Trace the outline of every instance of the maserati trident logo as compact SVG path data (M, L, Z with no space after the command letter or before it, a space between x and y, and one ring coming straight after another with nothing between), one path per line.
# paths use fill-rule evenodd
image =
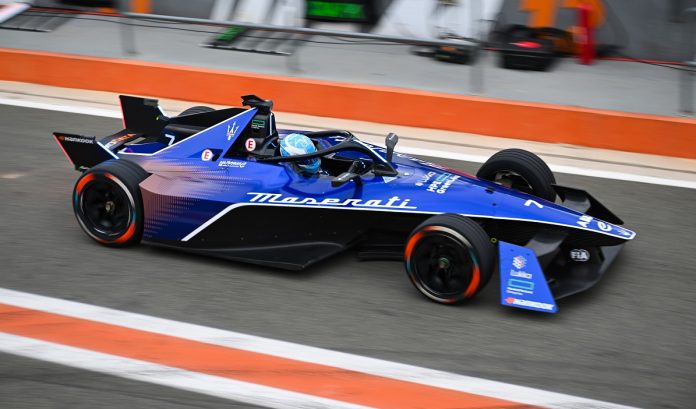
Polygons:
M235 135L239 127L236 123L236 120L232 125L228 125L226 134L227 136L227 140L230 141Z

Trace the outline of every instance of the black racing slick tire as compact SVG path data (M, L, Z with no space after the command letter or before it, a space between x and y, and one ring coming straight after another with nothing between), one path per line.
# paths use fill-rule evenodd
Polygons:
M457 304L473 297L485 286L492 276L495 265L495 249L486 233L478 223L466 217L453 214L442 214L431 217L414 229L407 242L404 255L406 271L411 282L422 294L434 301L445 304Z
M489 158L481 167L477 173L478 178L495 182L549 201L554 202L557 194L552 186L556 183L554 174L543 160L533 153L520 149L506 149L498 152Z
M181 116L197 114L214 111L214 109L210 107L204 106L195 106L187 109L182 112L182 113L178 115Z
M143 229L143 206L139 185L149 174L135 163L119 159L114 159L102 163L84 172L77 182L73 192L73 206L76 217L83 231L94 240L104 245L116 247L122 247L139 243L142 237Z

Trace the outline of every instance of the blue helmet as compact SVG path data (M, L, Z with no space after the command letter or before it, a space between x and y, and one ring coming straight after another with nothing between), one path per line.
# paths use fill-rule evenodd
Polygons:
M310 138L302 134L296 133L292 133L287 135L280 140L280 152L283 157L298 155L307 154L317 152L316 148ZM300 169L309 174L317 173L320 166L320 158L315 158L303 161L295 162Z

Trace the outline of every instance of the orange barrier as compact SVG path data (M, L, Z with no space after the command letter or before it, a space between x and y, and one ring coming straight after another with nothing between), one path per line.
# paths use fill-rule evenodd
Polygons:
M455 131L552 143L561 143L679 157L696 158L696 120L560 106L548 104L518 102L405 89L236 72L135 61L8 49L0 49L0 80L28 82L58 86L231 105L239 105L239 96L252 93L273 99L279 111Z

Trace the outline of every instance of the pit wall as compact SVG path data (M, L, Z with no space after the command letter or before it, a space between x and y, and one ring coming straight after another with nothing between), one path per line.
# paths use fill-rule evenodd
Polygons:
M696 0L474 0L460 1L458 6L448 7L445 13L432 13L437 0L393 0L372 32L385 34L420 37L433 37L445 31L464 36L474 36L477 32L476 22L480 14L486 23L484 32L510 24L522 24L536 26L551 26L574 32L578 19L577 4L587 2L593 9L591 20L598 44L616 46L620 53L634 58L664 61L688 61L692 56L687 55L686 23L680 18L681 11L689 7L696 7ZM137 12L179 16L242 21L303 26L304 0L195 0L113 0L112 4L120 9ZM60 0L35 0L36 6L66 7ZM233 17L229 12L235 2L239 2ZM358 29L355 27L343 27L349 29Z
M0 80L27 82L64 87L114 92L237 106L239 95L251 94L273 97L278 111L444 130L552 143L560 143L652 154L696 159L696 120L559 106L547 104L514 102L502 100L412 90L236 72L123 60L9 49L0 49ZM183 87L179 84L197 84L192 87Z

